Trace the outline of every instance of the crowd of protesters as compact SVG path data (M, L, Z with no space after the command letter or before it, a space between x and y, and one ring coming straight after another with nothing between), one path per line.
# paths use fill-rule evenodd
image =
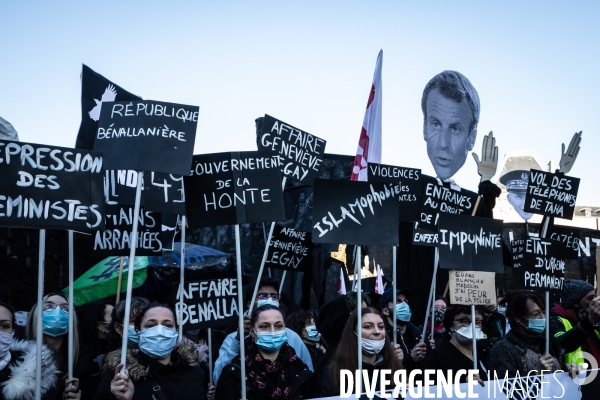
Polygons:
M510 292L495 305L477 306L473 322L470 306L452 305L443 297L436 297L432 318L425 326L417 327L410 307L411 293L409 289L397 289L395 309L393 289L389 289L380 296L377 308L365 294L359 311L355 292L338 296L318 309L287 312L278 292L279 281L264 277L259 283L256 298L252 299L253 286L245 292L244 332L239 333L236 326L226 333L211 366L208 355L208 332L204 330L186 330L182 341L178 339L178 319L171 305L154 303L139 297L132 298L129 322L124 320L125 301L113 305L101 302L89 303L77 308L74 316L73 349L73 379L67 379L69 302L62 293L45 295L41 311L35 304L29 314L24 337L18 338L15 333L15 310L8 304L0 302L0 399L33 398L36 388L36 351L37 313L42 311L43 333L41 389L42 399L203 399L214 400L237 399L294 399L324 397L340 395L340 370L358 370L358 348L362 353L362 370L373 378L375 370L384 369L391 371L421 369L453 371L473 369L473 335L474 331L478 350L478 379L483 386L488 379L522 376L532 372L570 370L584 362L582 352L587 352L600 363L600 300L591 284L577 280L566 281L559 301L551 309L549 354L545 354L545 303L537 292L522 290ZM122 372L121 355L122 337L126 330L127 334L126 370ZM241 365L245 365L246 395L242 397ZM245 346L245 359L240 359L240 346ZM255 309L247 310L253 300ZM360 311L361 327L357 326ZM209 374L212 366L212 385Z

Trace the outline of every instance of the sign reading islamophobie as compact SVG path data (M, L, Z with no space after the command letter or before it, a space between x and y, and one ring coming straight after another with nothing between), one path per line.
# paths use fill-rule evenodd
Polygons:
M557 291L561 291L563 288L565 267L567 256L566 243L548 239L531 238L523 240L516 240L511 242L513 265L516 274L523 277L524 284L525 288L540 290Z
M182 322L184 329L199 329L226 325L237 322L239 307L237 301L238 286L236 278L226 278L222 279L216 279L197 282L184 282L183 307L179 301L181 288L179 284L175 284L177 289L175 302L178 316L181 308L182 314Z
M569 219L573 218L575 206L580 179L571 177L561 174L557 174L535 170L531 170L529 178L524 207L524 211L554 217Z
M320 179L315 179L313 193L313 221L312 240L316 243L340 243L360 245L394 246L399 244L398 223L398 197L401 193L398 184Z
M441 214L439 222L438 244L441 268L456 270L481 271L504 273L502 249L502 231L503 225L502 221L489 218L484 218L447 214Z
M188 203L188 222L191 227L197 227L278 221L284 219L283 197L281 186L281 176L276 156L261 152L232 152L198 155L193 156L192 170L190 175L184 177L185 192Z
M88 232L104 229L104 202L102 197L103 157L97 152L37 144L0 140L0 226L48 229L64 229Z
M185 215L186 211L185 202L185 193L182 175L167 174L156 172L148 172L144 174L143 181L140 204L145 210L166 214ZM107 204L135 205L137 178L138 171L133 170L111 170L105 172L105 200Z
M400 221L418 221L420 217L421 199L421 170L409 168L388 165L368 163L368 182L398 183L400 190L399 200L400 204Z
M153 101L135 101L131 102L115 102L105 104L102 109L93 150L102 151L105 159L105 168L111 170L123 170L150 171L181 175L188 174L192 159L199 110L198 106L193 106Z
M272 238L270 242L265 266L277 269L305 272L308 268L310 264L312 247L311 234L307 232L279 226L275 226Z
M104 231L95 233L93 254L97 256L128 256L130 252L131 238L133 227L134 206L106 205L106 228ZM138 227L136 255L141 256L162 254L163 249L161 236L162 218L161 214L140 209L140 214L138 220Z
M319 170L325 151L326 141L316 136L310 134L272 117L268 115L264 116L260 140L258 144L260 150L267 150L276 154L278 165L284 176L311 185L315 177L317 177Z
M451 304L474 305L496 305L495 280L495 273L491 272L473 271L461 271L451 270L449 280L449 291Z
M443 182L428 176L422 174L422 195L421 200L422 202L419 223L419 228L435 232L437 231L438 222L441 215L446 214L471 215L477 199L476 193L455 187L447 182Z

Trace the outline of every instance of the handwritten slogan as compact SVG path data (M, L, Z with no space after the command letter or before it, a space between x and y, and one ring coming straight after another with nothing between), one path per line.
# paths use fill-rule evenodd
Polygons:
M312 247L311 234L307 232L285 227L276 226L273 233L273 236L269 244L268 254L265 265L272 268L279 269L305 272L310 265Z
M237 294L239 289L236 278L227 278L223 279L217 279L194 282L185 282L183 286L183 298L184 296L183 308L179 300L182 288L179 284L175 284L177 290L175 302L178 314L182 310L182 325L187 329L207 328L226 325L237 321L239 310L240 309L237 302Z
M513 266L516 274L523 277L524 287L526 288L553 291L561 291L563 287L566 260L570 257L565 243L548 239L531 238L524 240L516 240L511 242Z
M421 170L409 168L388 165L368 163L368 182L398 183L399 187L400 193L398 196L399 204L399 217L400 221L418 221L420 217L421 197Z
M457 270L482 271L504 273L502 251L502 232L503 222L495 219L447 214L440 215L438 241L441 268Z
M495 273L491 272L471 271L458 271L450 270L449 285L450 300L452 304L475 305L496 305L495 280Z
M535 170L531 170L525 200L524 211L527 212L567 219L572 219L573 217L580 179L566 176L561 174L556 174Z
M0 226L17 227L66 229L89 232L104 229L104 202L102 196L103 158L98 152L28 143L0 140Z
M310 134L272 117L268 115L264 116L261 135L259 143L259 150L266 150L274 153L279 166L284 176L311 185L315 177L317 177L319 170L325 151L326 141L316 136Z
M314 183L313 202L313 221L312 240L316 243L338 243L389 246L398 245L399 238L398 231L398 197L400 193L399 184L387 183L349 181L322 179L316 179Z
M192 173L184 178L185 192L189 203L195 206L188 209L189 226L196 227L277 221L284 220L283 199L281 184L281 176L276 157L263 152L228 152L193 156Z
M195 106L141 100L139 101L106 103L102 108L94 145L94 150L101 151L105 158L105 168L111 170L123 170L150 171L181 175L188 174L192 159L199 109Z

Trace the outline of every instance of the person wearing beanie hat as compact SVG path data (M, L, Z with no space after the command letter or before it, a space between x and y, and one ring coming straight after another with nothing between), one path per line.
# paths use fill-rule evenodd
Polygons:
M600 297L596 296L593 285L581 280L570 280L564 282L560 303L555 304L551 311L550 332L553 337L557 338L565 352L565 364L582 364L584 361L581 354L582 350L589 353L600 363Z
M421 333L416 325L410 322L411 312L408 302L412 294L411 290L406 288L396 290L396 308L394 311L393 298L393 289L391 288L383 293L379 302L379 306L384 317L384 322L389 340L393 341L393 331L394 317L397 321L397 340L404 354L403 365L407 371L417 368L419 363L423 361L430 349L430 344L423 343L420 339Z

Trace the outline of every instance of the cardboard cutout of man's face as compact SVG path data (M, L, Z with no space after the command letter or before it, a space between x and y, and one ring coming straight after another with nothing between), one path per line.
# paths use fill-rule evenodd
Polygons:
M513 207L516 212L526 221L530 219L534 214L526 212L524 210L526 191L519 191L513 190L508 193L507 197L508 201Z
M473 111L465 99L459 103L452 99L446 97L436 88L429 93L426 102L426 115L424 123L424 138L427 144L427 153L437 175L444 180L451 178L464 165L468 153L473 148L477 133L476 126L471 127L473 120Z

